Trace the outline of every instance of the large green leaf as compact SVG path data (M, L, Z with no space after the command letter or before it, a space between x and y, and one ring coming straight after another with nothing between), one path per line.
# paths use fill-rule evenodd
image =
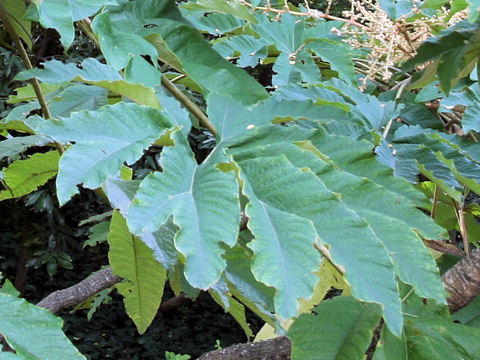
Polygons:
M318 130L312 140L316 148L326 155L332 161L341 166L342 170L359 177L366 177L375 183L384 187L387 191L391 192L390 196L394 196L398 201L408 199L417 207L425 206L430 203L421 192L417 190L401 178L393 177L391 168L379 164L377 158L372 156L372 144L364 140L358 141L354 141L346 136L331 134L327 134ZM349 146L344 146L346 142Z
M456 312L452 315L452 319L465 325L471 326L476 328L480 328L480 296L477 296L473 301L463 308Z
M58 170L58 164L60 156L57 151L51 151L47 153L37 153L25 160L18 160L11 164L4 172L4 183L7 189L0 192L0 200L20 197L38 189L38 187L44 184L50 179L56 175Z
M295 53L303 43L305 39L303 35L307 24L303 20L297 21L296 17L288 13L284 13L281 17L281 22L276 21L272 21L264 14L257 16L259 24L253 25L253 29L257 32L262 39L263 42L270 44L274 44L279 51L289 54Z
M403 309L406 316L404 331L401 338L397 338L386 329L382 330L374 360L378 360L404 358L425 360L430 359L439 360L467 359L471 360L478 359L479 346L476 340L480 335L480 330L469 326L453 323L447 306L439 305L434 302L426 302L421 298L411 293L410 287L402 285Z
M176 146L164 148L161 160L162 172L153 173L143 180L133 202L128 211L127 221L132 232L141 235L144 231L155 232L172 214L174 223L181 228L175 240L175 247L186 257L185 270L185 277L192 286L205 289L212 285L220 276L226 265L222 257L223 251L220 247L221 241L231 247L235 242L238 233L239 219L238 188L234 173L216 164L229 161L219 151L215 152L202 165L197 165L188 143L181 133L177 132L173 135Z
M238 56L237 65L241 67L245 67L249 66L254 67L258 64L259 60L264 59L267 55L266 47L267 43L261 39L257 39L251 35L239 35L221 39L213 45L213 49L217 51L223 58Z
M337 92L347 99L348 102L355 105L350 107L355 116L363 122L365 127L370 128L378 132L382 131L383 127L391 120L397 117L403 105L398 105L393 101L383 101L373 95L367 94L361 91L356 87L342 80L334 78L323 84L329 90Z
M338 116L345 116L345 112L335 109L332 111L326 110L325 107L317 107L314 103L303 98L300 100L286 100L281 96L273 96L252 106L247 106L227 95L215 94L210 94L207 99L207 103L208 107L207 111L209 118L216 127L218 140L224 141L237 135L244 133L249 129L266 124L293 121L300 121L308 119L313 121L320 120L330 121L329 115Z
M327 39L319 39L319 40L308 43L307 47L312 50L325 61L330 63L330 68L338 72L340 78L349 82L353 83L356 77L353 62L351 56L348 56L352 50L347 45L342 43L337 40Z
M302 74L303 81L313 84L320 83L320 72L312 57L312 52L319 56L323 61L329 62L332 69L338 72L340 78L349 82L354 82L355 76L353 62L350 54L351 50L335 36L331 32L332 25L325 26L323 22L319 21L312 26L303 19L300 20L288 13L284 13L281 17L281 22L271 20L264 15L257 16L258 24L252 27L260 36L256 41L258 49L266 45L274 45L282 53L277 59L275 65L277 75L274 76L273 83L277 85L302 82L300 78L291 78L289 82L284 80L289 72L298 72ZM249 47L254 47L251 39ZM230 46L235 45L231 41ZM279 81L278 77L284 78ZM343 25L336 23L339 27ZM300 50L304 48L309 51Z
M4 337L9 346L16 351L18 358L25 359L50 359L54 360L73 359L86 359L73 345L61 330L63 323L62 319L53 315L49 310L38 307L28 303L25 299L19 298L15 295L15 289L8 281L0 290L0 332Z
M108 177L119 173L121 167L124 162L132 163L142 156L144 150L162 137L171 125L170 121L158 110L133 104L120 103L116 105L104 107L98 111L73 113L71 117L64 119L38 122L33 125L37 133L50 136L60 143L75 142L63 155L60 161L60 167L56 182L57 188L57 194L60 204L64 204L74 195L78 192L77 184L82 184L86 187L93 189L100 187Z
M265 186L262 191L270 196L277 187L288 189L293 186L298 190L292 196L285 190L274 202L279 209L313 221L321 240L330 245L333 260L346 268L346 279L352 286L352 291L355 297L384 304L387 323L399 334L401 326L400 307L397 287L393 278L395 273L404 281L415 284L415 290L424 296L444 301L444 291L433 259L421 241L418 232L429 239L443 236L443 231L417 209L404 196L412 193L404 189L409 185L393 179L391 172L375 161L372 154L363 153L364 162L369 166L363 170L351 165L351 160L360 155L354 141L345 137L339 138L317 131L277 127L260 127L250 130L251 134L237 137L229 149L250 182L254 184L269 177L274 168L261 165L271 162L271 157L281 153L289 159L290 169L285 169L283 177L287 179L292 176L293 169L303 169L298 180L283 183L281 178L275 181L271 180L272 187ZM257 159L257 165L244 169L243 163L252 163L252 159ZM352 239L361 252L351 253ZM305 182L297 189L296 185L301 183L300 178ZM381 209L376 207L376 202L382 203ZM417 259L413 260L411 252L415 252ZM368 180L369 170L373 180ZM351 141L352 146L346 146ZM394 226L394 231L388 226ZM425 281L430 285L425 287Z
M142 37L134 33L125 32L121 32L114 28L112 22L108 13L103 13L97 16L96 16L92 24L92 28L98 36L102 51L108 63L118 70L122 69L125 67L132 56L148 55L152 59L157 59L157 51L154 46Z
M70 0L44 0L42 1L35 1L39 17L40 23L44 28L53 28L57 30L60 35L60 39L66 50L74 40L74 32L73 19L70 4Z
M157 108L161 107L153 89L138 83L134 84L122 79L121 75L113 67L101 63L97 60L93 58L88 58L83 60L79 67L73 63L65 64L57 60L53 60L43 63L43 69L37 68L26 70L16 75L15 79L24 81L36 76L41 81L51 84L58 84L70 81L76 81L98 86L126 97L140 104L151 106Z
M293 324L288 332L288 336L292 342L292 360L330 360L339 359L360 360L364 358L374 330L379 323L381 312L379 305L362 303L350 297L337 297L330 300L324 301L314 309L315 314L302 314Z
M300 170L293 167L286 158L280 156L270 158L264 157L242 161L239 165L244 173L241 178L245 181L243 192L250 199L245 211L250 220L248 226L255 239L247 245L253 250L254 254L252 265L252 271L256 279L263 283L276 289L274 300L276 314L285 320L298 314L298 299L302 297L307 299L311 297L318 278L312 273L319 267L320 257L314 246L317 235L312 222L289 212L289 210L278 206L278 201L291 202L301 190L311 186L310 178L304 175Z
M32 84L30 83L25 86L15 88L16 94L10 94L7 102L10 104L16 104L21 102L34 100L37 98ZM44 83L40 83L40 88L43 94L46 95L51 93L60 88L62 86L59 84L55 84L53 85Z
M289 161L283 160L284 174L290 175L278 177L277 166L268 168L264 166L248 169L246 176L254 189L256 185L264 185L264 179L269 179L275 186L271 188L266 186L261 189L266 194L259 193L260 199L264 196L268 196L268 202L282 212L291 213L314 222L316 228L321 241L330 244L333 260L347 269L346 279L352 286L353 295L360 299L380 302L385 305L385 316L390 325L395 327L396 331L400 331L402 320L400 313L400 304L395 283L393 266L384 247L367 222L345 204L339 200L340 196L330 190L310 171L301 171ZM354 255L346 249L351 248L351 240L356 238L356 243L363 251ZM257 156L257 165L270 163L270 158ZM295 174L295 186L296 192L284 191L292 186L293 174ZM309 266L311 273L318 268L318 262L314 268L312 261ZM243 171L243 161L239 161L239 166ZM297 259L292 258L288 261L296 263ZM315 284L310 283L312 292ZM279 188L284 192L273 191ZM282 152L287 153L285 145ZM359 272L364 275L358 277ZM313 256L312 250L309 257Z
M402 334L400 338L397 337L390 332L387 327L383 327L380 333L380 338L377 343L373 360L405 359L408 359L407 350L405 345L406 343L406 335Z
M151 250L139 239L131 235L126 224L125 220L119 212L115 211L112 217L108 238L109 248L109 259L113 272L125 279L128 280L117 284L117 288L124 297L124 301L127 312L135 323L140 334L144 333L151 323L157 312L161 301L166 277L166 271L158 261L154 258Z
M314 85L321 82L321 73L314 61L311 53L306 50L300 50L294 59L286 52L282 53L278 56L272 69L276 73L272 78L272 85L279 87L294 83L299 83L303 82L310 85Z
M342 194L342 200L366 220L390 253L398 275L402 281L413 285L417 293L425 297L433 298L440 302L444 300L444 292L435 263L430 252L423 244L418 232L425 238L434 239L440 239L446 236L445 231L439 227L429 218L406 201L405 195L421 199L421 195L406 183L392 177L392 173L373 161L371 154L368 158L364 152L364 161L360 161L357 143L350 141L351 146L345 147L348 140L342 137L335 137L322 135L311 141L324 156L332 157L332 167L339 166L343 171L330 169L328 173L324 172L319 175L331 190ZM364 171L357 172L358 166L365 165ZM356 158L360 164L353 165L350 161ZM364 181L365 177L373 182ZM342 147L341 155L337 152ZM372 200L376 205L372 206Z
M179 255L174 242L176 236L180 229L170 218L165 222L167 223L161 225L155 232L143 232L140 236L141 240L149 247L152 249L155 259L161 263L167 271L173 271Z

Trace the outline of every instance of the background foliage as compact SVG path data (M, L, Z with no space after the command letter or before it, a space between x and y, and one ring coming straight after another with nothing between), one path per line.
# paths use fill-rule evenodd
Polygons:
M92 225L87 245L103 250L108 242L108 259L114 273L125 279L116 286L139 333L145 332L158 311L166 282L177 296L181 293L193 298L203 290L235 318L249 339L254 335L245 317L247 307L266 323L257 339L287 334L292 342L292 359L336 358L363 358L375 330L381 333L379 343L368 352L375 359L409 357L425 360L443 356L476 358L478 329L474 323L453 324L437 264L448 262L423 244L458 236L466 254L479 244L478 203L472 201L480 191L480 153L477 144L480 121L477 115L478 8L466 1L404 1L354 2L345 14L323 3L204 0L180 2L161 0L45 1L29 4L5 0L0 2L4 36L19 51L26 69L16 74L17 88L5 83L9 103L0 123L2 164L0 200L17 199L46 213L51 228L62 223L59 207L66 206L82 189L91 189L103 203L95 217L83 220ZM23 239L24 266L45 264L52 277L59 267L72 268L67 244L52 231L47 244ZM2 320L0 331L17 356L25 358L24 349L42 359L42 350L25 330ZM58 46L75 56L50 58L44 49L38 66L32 66L25 54L35 52L34 35L45 28L59 35ZM46 311L20 300L7 280L0 293L4 299L0 320L17 313L41 317ZM58 359L68 350L73 358L84 358L65 337L58 337ZM52 316L38 322L60 332L60 320ZM12 59L3 71L6 77L20 69L21 65ZM323 301L330 288L342 290L343 296ZM108 297L102 293L90 303L93 310ZM42 330L31 320L27 325L33 332ZM478 315L478 305L472 305L471 312ZM430 342L437 343L432 356Z

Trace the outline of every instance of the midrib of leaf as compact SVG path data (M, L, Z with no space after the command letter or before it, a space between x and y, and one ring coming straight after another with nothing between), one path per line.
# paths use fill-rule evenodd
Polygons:
M32 176L28 179L27 179L20 183L19 184L17 187L19 188L23 186L23 185L27 183L31 180L33 180L36 178L41 177L41 175L48 174L52 173L52 176L56 174L57 172L56 170L53 170L49 171L32 173Z
M137 249L135 245L135 239L133 235L130 236L130 237L132 244L134 258L135 276L135 280L134 284L139 297L135 298L138 300L138 307L140 310L140 314L141 318L144 318L144 313L142 303L141 299L142 300L143 298L140 284L139 273L139 269L137 253Z
M346 347L344 346L349 343L346 341L351 337L352 331L358 327L358 326L362 321L361 317L363 317L363 312L360 317L356 317L356 318L355 322L350 323L350 325L347 332L345 332L345 336L343 336L341 343L343 346L338 347L338 349L336 352L335 359L342 360L345 358L343 357L338 357L342 354L342 350Z

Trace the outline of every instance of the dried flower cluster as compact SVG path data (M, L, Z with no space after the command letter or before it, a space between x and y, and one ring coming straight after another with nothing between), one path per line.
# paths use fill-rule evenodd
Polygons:
M424 40L434 35L434 29L445 28L466 18L468 14L464 10L451 16L446 8L442 8L436 15L430 17L420 16L420 10L414 6L412 12L394 21L390 20L387 14L375 0L352 0L352 7L350 11L345 11L343 15L348 19L363 26L346 26L336 32L345 36L345 41L355 48L365 48L369 50L368 59L357 61L357 68L366 75L366 78L381 80L385 81L391 78L396 69L395 65L412 57L416 54L416 50Z

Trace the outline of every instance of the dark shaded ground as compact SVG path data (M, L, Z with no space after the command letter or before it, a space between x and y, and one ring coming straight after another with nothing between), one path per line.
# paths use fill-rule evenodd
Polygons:
M163 359L165 351L192 355L192 359L207 351L214 350L218 339L222 347L248 341L240 327L230 315L224 313L223 309L212 300L208 294L204 293L200 295L198 299L167 313L158 313L154 321L145 334L139 335L133 323L125 313L121 296L116 295L110 304L102 306L89 323L86 318L86 311L80 311L73 314L66 313L62 315L66 322L64 328L67 334L81 352L90 359L114 358L119 359ZM248 317L254 331L258 331L262 324L254 315ZM170 291L166 291L165 299L173 295Z

